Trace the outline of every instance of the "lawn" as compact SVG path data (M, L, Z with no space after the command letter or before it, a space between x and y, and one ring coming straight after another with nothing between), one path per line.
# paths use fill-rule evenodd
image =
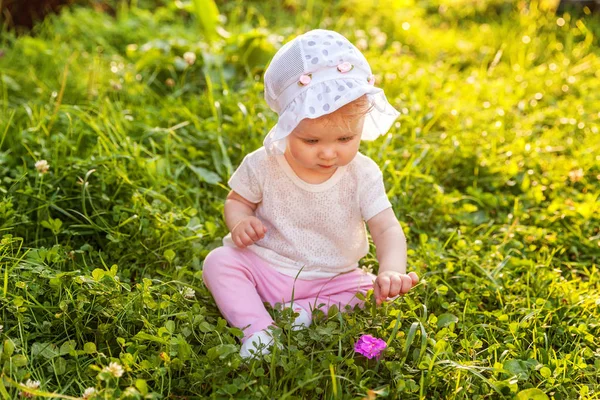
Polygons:
M97 398L392 399L600 399L600 52L600 19L588 10L556 14L549 2L445 0L316 1L286 0L282 2L179 0L114 1L111 13L75 5L38 23L30 32L17 34L3 25L0 38L0 397ZM361 145L361 151L375 160L382 169L388 194L409 241L409 270L417 272L423 281L408 295L377 308L370 294L364 310L322 313L308 330L290 331L291 312L272 309L284 348L259 360L245 361L239 357L241 330L228 327L202 281L202 260L228 233L222 214L228 179L245 154L258 148L276 118L263 99L262 74L271 56L292 36L317 27L340 31L364 52L381 87L401 114L388 136ZM384 339L389 347L378 361L354 353L354 344L363 333ZM360 265L378 271L374 247Z

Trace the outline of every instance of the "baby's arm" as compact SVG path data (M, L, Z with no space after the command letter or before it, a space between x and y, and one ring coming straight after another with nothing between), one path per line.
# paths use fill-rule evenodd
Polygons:
M258 205L251 202L232 190L228 195L225 202L224 211L225 221L232 235L233 242L240 248L244 248L263 238L266 232L266 228L259 219L255 217L255 211Z
M406 274L407 254L406 238L400 225L392 209L388 208L367 221L367 224L375 245L377 258L379 262L379 272L374 287L374 292L378 305L387 298L407 293L419 280L417 275L413 272Z

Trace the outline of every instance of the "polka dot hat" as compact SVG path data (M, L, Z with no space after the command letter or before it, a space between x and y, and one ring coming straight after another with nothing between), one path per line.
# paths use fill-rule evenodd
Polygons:
M265 73L265 98L270 108L279 115L278 121L265 138L264 145L269 154L280 154L284 152L286 145L285 139L304 118L313 119L331 113L366 94L373 105L371 112L366 116L362 134L362 140L373 140L387 132L399 114L388 102L382 89L375 87L374 77L367 61L360 51L342 35L333 31L316 29L299 36L282 46L273 58Z

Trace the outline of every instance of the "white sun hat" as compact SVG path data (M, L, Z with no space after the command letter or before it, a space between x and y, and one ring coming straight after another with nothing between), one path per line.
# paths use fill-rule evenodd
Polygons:
M361 139L366 140L373 140L387 132L399 114L388 101L382 89L374 86L374 77L367 61L360 51L342 35L334 31L317 29L298 36L280 48L273 58L264 75L265 98L270 108L278 114L278 122L267 135L264 141L265 148L269 154L282 154L285 150L286 138L304 118L314 119L330 113L366 94L372 106L370 111L366 116Z

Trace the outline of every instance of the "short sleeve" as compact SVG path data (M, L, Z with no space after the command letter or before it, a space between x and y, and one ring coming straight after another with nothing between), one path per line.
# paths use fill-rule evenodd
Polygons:
M247 200L253 203L258 203L262 201L262 181L260 178L256 160L255 153L251 153L245 157L240 165L228 181L229 187Z
M370 171L364 178L360 185L359 196L360 208L363 220L367 221L384 210L392 207L385 190L382 173L377 166L376 171Z

